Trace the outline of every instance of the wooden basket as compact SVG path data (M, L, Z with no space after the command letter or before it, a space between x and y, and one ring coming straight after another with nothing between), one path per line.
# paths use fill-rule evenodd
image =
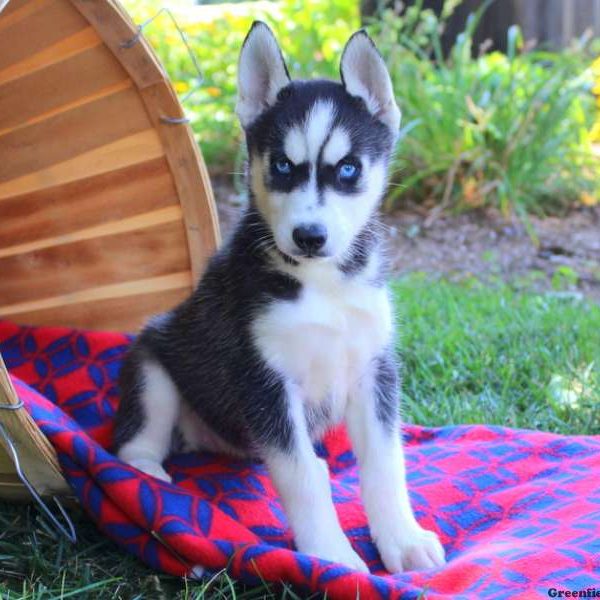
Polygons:
M10 0L0 15L0 318L33 325L64 325L92 329L136 330L148 315L171 307L189 293L219 241L216 211L204 162L164 69L140 33L116 0ZM43 493L67 493L68 487L60 473L54 451L23 408L15 410L0 409L0 421L18 448L23 469L36 489ZM0 497L26 497L11 461L0 445ZM18 402L0 358L0 405Z

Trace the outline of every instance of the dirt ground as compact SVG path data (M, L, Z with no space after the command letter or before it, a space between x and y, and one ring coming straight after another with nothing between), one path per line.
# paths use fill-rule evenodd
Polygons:
M522 223L516 220L508 221L492 210L455 215L442 215L429 224L428 214L415 209L398 211L384 217L393 267L396 274L403 274L415 271L443 275L456 280L474 276L485 281L491 281L498 278L529 289L560 294L584 295L600 303L600 206L575 210L563 217L531 218L531 223L538 241L534 241ZM223 236L227 235L235 223L245 203L227 180L215 180L214 185Z

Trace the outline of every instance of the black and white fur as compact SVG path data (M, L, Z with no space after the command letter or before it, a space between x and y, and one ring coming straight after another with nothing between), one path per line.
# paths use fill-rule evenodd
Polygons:
M374 540L389 571L435 567L444 563L444 551L435 534L420 527L410 507L400 435L397 369L393 348L393 322L376 215L386 184L386 170L401 119L385 64L367 34L358 31L347 43L341 62L342 83L318 80L291 81L277 42L267 25L256 22L248 34L240 55L238 113L248 145L250 205L229 242L215 254L193 295L170 312L153 319L139 335L126 358L121 375L122 399L116 420L115 447L123 461L162 479L171 480L161 465L176 439L187 449L203 449L262 458L279 493L300 551L366 571L366 567L343 533L334 509L326 464L316 456L313 445L329 427L345 420L359 465L362 496Z

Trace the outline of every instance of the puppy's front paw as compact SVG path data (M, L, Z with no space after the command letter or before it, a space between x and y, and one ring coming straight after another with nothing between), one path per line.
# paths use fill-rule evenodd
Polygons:
M166 482L171 483L173 478L165 471L161 464L150 459L140 458L127 461L131 466L137 469Z
M322 559L342 564L348 567L359 571L368 573L369 571L365 563L353 549L345 536L341 539L336 541L328 540L323 540L319 543L314 542L303 548L299 546L299 551L316 557Z
M434 532L417 527L406 531L388 532L382 534L375 540L385 567L391 573L406 571L428 569L445 565L445 552L437 536Z

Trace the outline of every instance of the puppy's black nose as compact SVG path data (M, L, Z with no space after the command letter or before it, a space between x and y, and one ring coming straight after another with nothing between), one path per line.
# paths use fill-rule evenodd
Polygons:
M300 249L305 253L310 255L314 254L318 251L325 245L327 238L327 230L322 224L310 224L308 225L302 225L295 228L292 233L293 240Z

